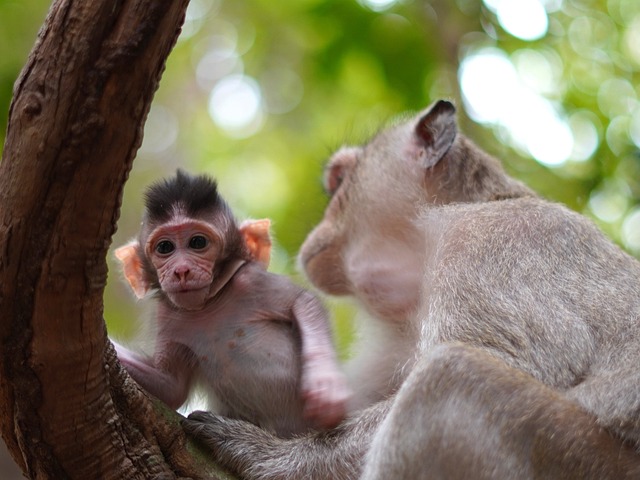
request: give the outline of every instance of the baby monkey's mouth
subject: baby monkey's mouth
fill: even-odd
[[[169,294],[174,294],[172,295],[181,294],[186,294],[198,292],[203,290],[209,287],[209,284],[204,285],[199,282],[189,282],[182,284],[177,284],[172,287],[166,288],[165,291]]]

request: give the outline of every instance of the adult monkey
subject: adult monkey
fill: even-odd
[[[371,316],[375,328],[357,374],[356,394],[367,407],[333,431],[284,442],[244,423],[200,413],[193,414],[184,427],[211,447],[214,456],[246,479],[344,478],[388,479],[453,478],[495,479],[528,478],[640,478],[640,456],[633,451],[640,443],[640,264],[604,237],[587,219],[561,206],[544,201],[520,183],[507,176],[498,162],[457,132],[454,105],[441,100],[414,119],[380,133],[365,147],[343,148],[334,155],[327,169],[326,186],[332,197],[324,218],[301,247],[300,260],[313,284],[330,294],[354,296]]]

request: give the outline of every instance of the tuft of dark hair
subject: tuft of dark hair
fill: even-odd
[[[189,216],[194,217],[204,211],[211,211],[224,202],[218,194],[216,181],[210,177],[205,175],[193,176],[178,168],[175,176],[157,182],[148,187],[145,193],[145,205],[149,221],[156,222],[168,221],[173,213],[173,207],[178,206],[184,209]]]

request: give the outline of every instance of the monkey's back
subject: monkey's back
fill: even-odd
[[[460,341],[487,348],[508,363],[529,373],[548,385],[559,389],[595,413],[609,426],[636,440],[640,439],[640,420],[634,425],[616,425],[616,418],[640,418],[640,396],[636,393],[640,380],[640,299],[640,263],[611,242],[589,220],[562,206],[532,197],[492,202],[450,205],[424,210],[423,221],[428,234],[433,274],[426,284],[427,300],[419,316],[428,318],[429,332],[426,343]]]

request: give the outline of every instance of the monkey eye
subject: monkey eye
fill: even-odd
[[[156,245],[155,249],[158,254],[165,255],[170,253],[174,251],[175,247],[173,243],[167,240],[162,240]]]
[[[342,165],[338,164],[333,164],[328,170],[325,181],[325,187],[329,195],[334,195],[342,183],[344,178],[344,169]]]
[[[195,235],[190,239],[189,243],[189,247],[192,249],[196,250],[200,250],[204,248],[208,245],[209,242],[208,242],[207,238],[201,235]]]

